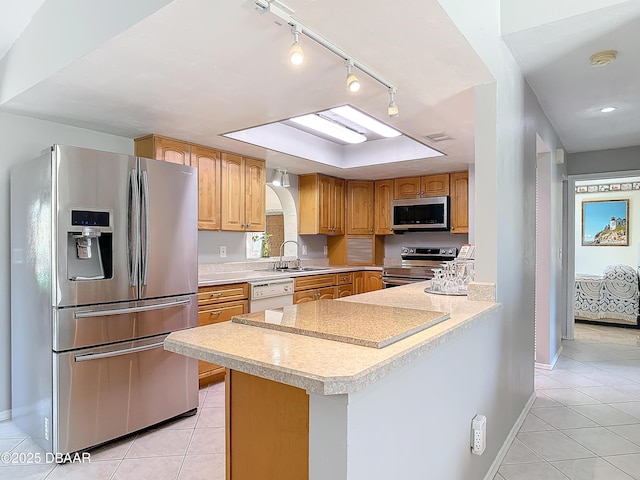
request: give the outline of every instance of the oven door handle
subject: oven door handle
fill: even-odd
[[[422,281],[426,281],[427,280],[417,279],[402,279],[394,278],[393,280],[385,279],[382,280],[383,286],[389,285],[396,286],[410,284]]]
[[[153,349],[161,347],[165,344],[163,342],[156,343],[122,350],[117,350],[109,352],[101,353],[94,353],[90,352],[85,354],[79,354],[74,357],[75,362],[79,362],[92,360],[96,360],[135,353]]]

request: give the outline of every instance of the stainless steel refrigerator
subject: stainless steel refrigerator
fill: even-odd
[[[16,165],[11,172],[11,289],[12,415],[15,422],[48,452],[69,453],[83,450],[182,414],[194,412],[198,402],[197,361],[163,350],[163,340],[169,332],[197,326],[197,171],[192,167],[70,146],[56,145],[37,159]]]

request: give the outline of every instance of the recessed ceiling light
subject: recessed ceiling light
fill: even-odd
[[[600,111],[602,113],[609,113],[614,111],[618,108],[616,107],[603,107],[605,108],[601,108]]]
[[[367,140],[366,136],[352,130],[336,122],[327,119],[316,114],[309,114],[298,117],[290,118],[291,121],[346,142],[353,144],[361,143]]]
[[[339,107],[333,108],[332,107],[331,112],[335,113],[355,123],[384,137],[389,138],[400,136],[402,133],[377,120],[347,105]]]

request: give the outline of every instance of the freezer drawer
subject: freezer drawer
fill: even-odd
[[[197,326],[197,296],[194,294],[185,296],[143,301],[126,302],[95,306],[61,309],[54,309],[53,350],[57,352],[142,338]]]
[[[53,448],[54,452],[69,453],[88,448],[155,424],[196,408],[198,404],[197,360],[163,350],[163,342],[166,335],[103,347],[54,354],[54,371]]]

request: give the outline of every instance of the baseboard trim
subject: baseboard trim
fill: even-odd
[[[536,362],[535,364],[535,368],[537,368],[547,370],[552,370],[559,359],[560,356],[563,349],[563,346],[561,345],[551,363],[549,364],[545,364]]]
[[[10,409],[3,411],[0,412],[0,421],[2,421],[7,420],[12,418],[12,410]]]
[[[524,407],[520,415],[516,421],[493,462],[487,474],[485,475],[484,480],[493,480],[498,471],[501,464],[518,432],[525,420],[536,398],[535,390]]]

